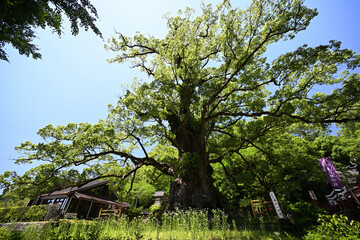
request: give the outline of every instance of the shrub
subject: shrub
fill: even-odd
[[[311,227],[317,224],[316,220],[319,214],[324,214],[325,212],[326,211],[310,203],[304,202],[297,202],[295,203],[289,204],[289,208],[288,210],[291,214],[294,221],[296,225],[301,227],[302,229],[307,230]]]
[[[34,206],[28,207],[22,207],[4,208],[0,209],[0,222],[4,223],[8,222],[21,221],[39,221],[44,219],[45,215],[47,212],[47,206],[43,206],[43,205],[39,206],[35,205]]]
[[[326,215],[320,215],[318,220],[320,224],[316,227],[308,232],[308,234],[303,238],[306,240],[331,239],[342,240],[360,240],[360,223],[356,221],[350,220],[345,216],[341,215],[334,215],[330,216]]]
[[[7,228],[1,228],[0,226],[0,240],[5,240],[9,239],[11,235],[11,231]]]
[[[12,224],[9,225],[1,228],[0,229],[0,240],[22,240],[23,238],[21,236],[21,232],[17,231],[16,230],[14,225]]]
[[[46,206],[38,206],[34,205],[34,206],[29,207],[27,211],[25,213],[24,217],[24,221],[39,221],[44,219],[45,215],[46,214],[48,210]]]
[[[41,233],[37,238],[33,238],[32,240],[40,239],[53,240],[70,240],[72,239],[81,240],[104,239],[99,237],[99,236],[103,229],[106,222],[98,222],[94,221],[94,222],[84,220],[80,220],[70,221],[64,220],[57,223],[53,223],[47,224]]]
[[[20,239],[27,240],[34,240],[39,239],[40,235],[41,237],[42,228],[41,226],[34,224],[32,224],[25,228],[21,234],[22,238]]]
[[[161,205],[157,205],[156,204],[152,205],[149,209],[149,212],[153,213],[161,208]]]

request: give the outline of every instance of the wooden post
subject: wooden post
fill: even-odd
[[[64,216],[66,214],[68,210],[72,200],[72,197],[71,197],[69,198],[68,199],[67,204],[64,210]]]
[[[78,199],[78,202],[76,206],[75,212],[77,213],[78,211],[79,206],[81,201],[81,199]]]
[[[119,220],[121,216],[122,210],[122,208],[120,206],[117,218],[117,220]]]
[[[350,190],[348,191],[352,194],[351,195],[354,199],[357,205],[360,206],[360,203],[357,197],[356,195],[355,197],[355,195],[349,187]]]
[[[342,212],[343,208],[341,201],[342,201],[340,197],[340,201],[338,200],[336,200],[337,203],[337,207],[338,205],[340,209]]]
[[[88,219],[89,214],[91,210],[93,203],[93,201],[91,201],[90,206],[85,219]]]
[[[99,221],[100,219],[103,208],[101,208],[99,212],[98,219]]]
[[[250,200],[252,211],[254,218],[256,218],[256,215],[253,203],[253,200],[250,199]]]
[[[328,205],[328,203],[325,203],[324,205],[327,211],[330,212],[331,212],[331,209]]]

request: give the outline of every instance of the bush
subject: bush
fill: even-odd
[[[0,240],[5,240],[10,239],[11,233],[11,231],[7,228],[0,228]]]
[[[163,206],[159,205],[154,205],[156,204],[152,205],[149,209],[149,212],[152,213],[153,213],[158,210]]]
[[[0,222],[4,223],[18,221],[18,222],[23,221],[39,221],[44,219],[45,215],[47,212],[47,206],[39,205],[33,205],[35,206],[27,207],[22,207],[4,208],[0,209]]]
[[[27,211],[25,212],[24,217],[24,221],[38,221],[43,220],[47,211],[48,210],[46,206],[38,206],[34,205],[34,206],[29,207]]]
[[[356,221],[350,220],[345,216],[341,215],[334,215],[330,216],[326,215],[320,215],[318,220],[320,224],[316,227],[308,232],[308,234],[303,238],[306,240],[331,239],[342,240],[360,240],[360,223]]]
[[[295,224],[305,230],[307,230],[318,223],[316,220],[319,214],[324,214],[325,212],[326,211],[310,203],[306,202],[297,202],[295,203],[289,204],[289,208],[288,211],[290,212]]]
[[[11,224],[5,227],[0,228],[0,240],[20,240],[24,239],[28,240],[28,238],[24,238],[21,236],[21,232],[15,230],[15,226]]]

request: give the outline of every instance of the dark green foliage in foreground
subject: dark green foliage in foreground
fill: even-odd
[[[9,61],[8,56],[4,48],[6,44],[10,44],[19,51],[21,55],[31,56],[35,59],[41,58],[38,47],[31,42],[37,37],[34,30],[39,27],[44,28],[48,27],[50,28],[59,35],[61,35],[61,29],[63,22],[63,16],[66,15],[71,23],[71,30],[73,35],[77,35],[79,32],[79,27],[84,27],[87,31],[90,27],[97,35],[101,36],[100,30],[95,26],[95,22],[98,17],[95,7],[91,4],[89,0],[52,0],[48,1],[40,0],[9,0],[5,1],[0,1],[0,60]]]
[[[317,207],[314,204],[306,202],[300,201],[289,205],[288,207],[293,219],[295,224],[300,227],[303,231],[307,230],[313,226],[317,224],[317,217],[319,214],[323,214],[327,212],[324,209]]]
[[[333,216],[322,215],[319,219],[320,225],[315,228],[308,233],[304,238],[306,240],[330,239],[343,240],[350,240],[348,239],[356,240],[360,239],[360,223],[356,221],[350,220],[345,216],[339,215],[331,215]]]
[[[235,222],[229,223],[227,215],[220,210],[212,210],[212,218],[208,218],[208,212],[204,210],[201,211],[192,210],[184,212],[184,211],[165,213],[161,219],[153,218],[148,219],[140,218],[136,218],[129,222],[123,216],[118,222],[110,219],[105,221],[87,221],[83,220],[69,221],[61,221],[58,223],[49,223],[43,229],[36,225],[30,226],[20,233],[16,233],[11,226],[7,228],[0,228],[0,235],[4,237],[0,239],[30,239],[34,240],[39,239],[101,239],[105,240],[120,239],[225,239],[235,239],[242,238],[249,239],[253,238],[258,239],[272,239],[282,237],[279,232],[274,233],[263,230],[249,230],[249,225],[241,225],[239,230]]]

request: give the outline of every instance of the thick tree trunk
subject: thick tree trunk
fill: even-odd
[[[211,209],[218,208],[222,208],[221,199],[220,195],[216,188],[214,187],[212,175],[213,170],[209,162],[208,156],[206,152],[205,135],[201,130],[203,129],[200,123],[191,116],[187,116],[185,122],[181,122],[180,118],[175,115],[171,115],[168,120],[172,130],[172,132],[176,134],[176,146],[179,152],[179,160],[180,169],[177,170],[177,176],[170,188],[169,207],[171,210],[180,209],[186,210],[190,208],[194,208],[201,209],[206,208]]]
[[[194,208],[201,209],[206,208],[208,209],[223,208],[220,195],[216,188],[214,187],[213,182],[211,175],[212,170],[210,166],[203,165],[195,168],[191,166],[183,169],[182,173],[178,175],[176,179],[172,183],[170,188],[169,205],[169,209],[173,210],[177,209],[181,209],[186,210],[190,208]]]

